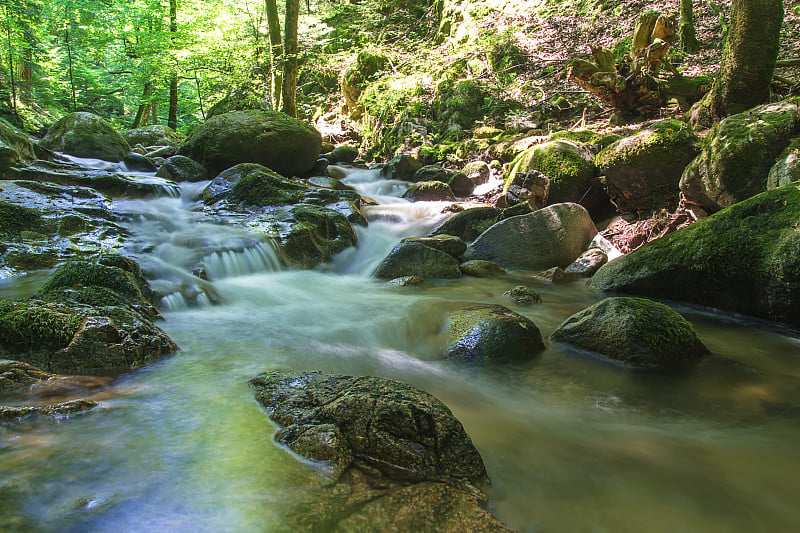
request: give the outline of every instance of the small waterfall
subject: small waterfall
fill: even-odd
[[[261,272],[269,272],[281,270],[281,263],[279,256],[279,250],[275,242],[271,241],[259,242],[253,246],[237,251],[231,250],[215,252],[202,260],[202,264],[209,280],[215,280],[253,274]]]

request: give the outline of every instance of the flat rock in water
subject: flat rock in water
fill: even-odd
[[[280,427],[275,440],[309,459],[327,462],[333,466],[334,480],[308,495],[302,503],[288,514],[287,530],[294,528],[328,531],[509,531],[488,511],[486,498],[474,485],[488,480],[482,460],[462,426],[445,405],[425,392],[400,382],[376,377],[361,377],[325,374],[317,372],[268,372],[251,380],[257,399]]]
[[[692,326],[679,314],[664,304],[640,298],[616,297],[606,299],[570,317],[560,325],[550,337],[553,341],[567,343],[582,349],[594,352],[637,368],[652,370],[679,370],[687,367],[709,352],[698,338]]]

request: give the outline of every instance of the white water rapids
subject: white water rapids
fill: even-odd
[[[271,369],[311,370],[395,378],[433,393],[454,411],[484,458],[492,484],[487,490],[498,516],[517,530],[552,532],[791,531],[800,519],[797,444],[800,440],[800,343],[791,336],[756,322],[682,308],[714,354],[691,375],[669,378],[637,374],[549,343],[538,359],[516,366],[470,367],[443,360],[442,315],[455,301],[502,304],[533,320],[546,338],[562,320],[598,299],[580,282],[558,286],[522,273],[491,279],[467,278],[429,282],[414,288],[395,288],[368,276],[401,237],[426,234],[445,217],[440,204],[406,202],[398,198],[405,184],[378,180],[374,172],[356,171],[344,180],[380,203],[364,209],[370,226],[358,229],[358,246],[344,251],[325,268],[308,271],[280,269],[271,241],[202,214],[194,199],[201,185],[185,186],[182,198],[116,201],[115,211],[126,218],[132,235],[128,245],[165,296],[162,327],[181,348],[178,354],[119,378],[98,396],[103,408],[61,423],[44,422],[28,427],[0,426],[0,529],[15,531],[104,532],[257,532],[293,529],[284,516],[302,493],[323,483],[320,466],[301,460],[273,442],[274,428],[246,385],[250,376]],[[540,291],[544,303],[530,307],[517,306],[502,293],[520,283]],[[191,268],[203,263],[208,281],[193,275]]]

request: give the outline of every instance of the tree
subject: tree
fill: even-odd
[[[169,94],[169,105],[167,126],[174,130],[177,130],[177,116],[178,94],[178,74],[177,65],[175,65],[170,73]],[[178,31],[177,18],[177,0],[170,0],[169,8],[170,30],[171,35],[170,42],[171,46],[174,47],[175,37]]]
[[[274,109],[278,109],[291,116],[296,117],[297,113],[296,102],[296,86],[298,70],[298,25],[300,0],[286,0],[286,11],[284,20],[283,45],[280,44],[280,23],[275,0],[265,0],[271,45],[270,50],[272,76],[271,91],[271,100]]]
[[[680,0],[680,8],[679,37],[681,49],[685,52],[690,53],[695,53],[699,51],[699,42],[697,41],[693,14],[693,4],[692,0]]]
[[[770,86],[779,48],[779,39],[784,13],[782,0],[732,0],[730,16],[731,22],[720,69],[710,92],[692,111],[692,121],[697,124],[708,125],[715,119],[742,112],[763,103],[768,99]]]

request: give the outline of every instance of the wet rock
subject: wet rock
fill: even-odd
[[[437,181],[447,183],[454,172],[445,169],[437,165],[425,165],[414,172],[414,173],[410,180],[414,183],[422,182]]]
[[[301,191],[307,190],[306,186],[292,182],[268,168],[256,163],[242,163],[229,168],[217,175],[201,193],[200,197],[206,204],[212,204],[224,200],[251,206],[280,206],[299,202],[302,197]]]
[[[499,265],[493,262],[481,260],[473,260],[469,261],[466,261],[460,264],[460,267],[462,274],[478,277],[493,277],[505,274],[505,270]]]
[[[129,171],[136,172],[156,172],[156,167],[150,159],[142,155],[131,152],[124,157],[123,160],[124,165]]]
[[[493,207],[479,207],[465,210],[452,216],[434,229],[428,236],[447,235],[457,236],[466,242],[472,242],[487,229],[496,223],[500,218],[501,214],[501,210]]]
[[[337,254],[347,248],[356,244],[356,235],[352,226],[343,214],[328,208],[309,204],[297,204],[276,209],[247,222],[251,229],[268,237],[277,239],[281,245],[283,256],[290,266],[308,269],[330,260]]]
[[[516,303],[523,305],[529,305],[535,303],[541,303],[541,297],[538,292],[525,286],[515,286],[515,287],[503,293]]]
[[[257,398],[280,428],[275,439],[305,457],[325,462],[333,466],[333,480],[307,496],[287,517],[288,529],[324,531],[509,531],[487,509],[486,497],[474,486],[486,481],[486,473],[480,456],[461,425],[440,401],[421,390],[384,378],[331,375],[314,372],[270,372],[251,380]]]
[[[373,276],[382,279],[392,279],[404,276],[417,276],[423,279],[443,279],[460,277],[461,274],[458,261],[450,254],[414,241],[401,243],[393,249],[378,267]]]
[[[596,164],[604,175],[602,183],[614,203],[621,212],[647,213],[657,208],[670,208],[677,205],[680,179],[684,169],[699,153],[700,141],[688,124],[675,120],[666,120],[657,122],[648,126],[638,134],[618,140],[599,153],[596,158]]]
[[[466,197],[471,195],[476,185],[464,173],[458,172],[450,177],[447,182],[453,192],[454,195],[460,197]]]
[[[491,172],[488,164],[482,161],[475,161],[467,164],[461,171],[477,186],[486,183],[489,179]]]
[[[401,287],[417,286],[424,283],[424,279],[420,277],[416,276],[402,276],[397,278],[396,278],[389,281],[386,283],[392,286]]]
[[[550,179],[541,172],[532,169],[531,171],[517,172],[511,182],[505,195],[505,202],[507,206],[512,207],[527,201],[529,207],[528,211],[539,209],[547,205],[549,196],[550,183]]]
[[[608,257],[605,252],[597,248],[592,248],[580,255],[574,262],[567,266],[564,272],[576,274],[581,277],[590,277],[602,266],[608,262]]]
[[[539,273],[536,277],[549,280],[556,283],[575,281],[579,277],[577,273],[573,272],[569,272],[559,267],[553,267],[545,271]]]
[[[321,145],[321,134],[310,125],[281,113],[273,111],[232,111],[210,118],[195,128],[179,150],[179,155],[187,156],[205,166],[212,176],[241,163],[258,163],[283,176],[305,176],[315,166]]]
[[[358,156],[358,150],[356,147],[348,145],[340,145],[332,150],[329,155],[331,164],[341,163],[347,165],[351,165]]]
[[[44,372],[33,366],[22,362],[10,360],[0,360],[0,394],[5,394],[23,389],[35,383],[39,383],[50,378],[51,374]]]
[[[532,206],[529,200],[524,200],[509,207],[502,209],[501,219],[511,218],[509,217],[528,214],[538,210],[538,207]]]
[[[413,237],[405,238],[400,242],[416,242],[447,253],[457,259],[463,254],[467,247],[466,243],[457,237],[450,235],[439,235],[431,237]]]
[[[413,183],[403,195],[403,197],[414,201],[455,201],[455,197],[448,184],[440,181],[420,181],[422,182]]]
[[[468,248],[465,254],[465,259],[481,259],[495,262],[507,269],[536,270],[556,266],[565,267],[576,259],[585,249],[597,232],[589,215],[582,206],[572,203],[556,204],[526,215],[512,217],[496,223],[480,235]]]
[[[207,172],[203,166],[191,159],[187,157],[179,155],[175,155],[167,158],[163,165],[158,170],[156,176],[178,182],[194,182],[203,181],[209,179]]]
[[[411,181],[416,171],[422,168],[422,164],[413,157],[404,154],[397,156],[388,162],[381,170],[381,176],[386,179],[406,181]]]
[[[570,317],[558,327],[550,337],[552,341],[570,344],[582,349],[594,352],[637,368],[652,370],[673,370],[685,368],[709,352],[698,338],[691,325],[679,314],[664,304],[639,298],[619,297],[606,299]]]
[[[713,212],[742,201],[766,190],[767,177],[777,158],[791,141],[792,137],[800,133],[800,115],[797,103],[791,100],[757,107],[743,113],[728,117],[713,126],[703,143],[703,152],[685,169],[679,186],[687,199],[708,211]]]
[[[314,187],[325,188],[336,190],[345,190],[354,191],[354,188],[341,182],[340,180],[332,177],[326,177],[318,176],[307,179],[307,182]]]
[[[75,112],[65,116],[50,127],[47,134],[40,144],[45,148],[83,158],[96,158],[113,162],[121,161],[130,151],[128,143],[113,127],[110,123],[93,114],[84,112]]]
[[[474,363],[507,362],[520,362],[529,360],[545,349],[539,330],[531,320],[500,305],[476,304],[467,306],[448,314],[445,324],[448,339],[447,358]]]
[[[91,400],[78,399],[57,404],[42,406],[0,406],[0,423],[18,422],[24,419],[38,415],[46,418],[59,419],[69,418],[72,415],[81,414],[92,410],[100,405],[99,403]]]

